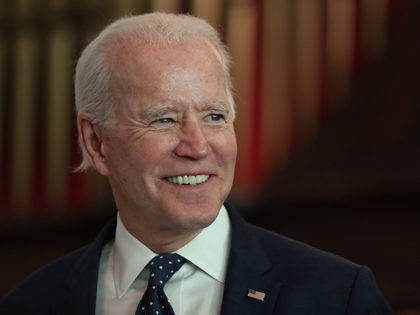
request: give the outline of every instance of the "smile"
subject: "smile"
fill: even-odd
[[[179,185],[196,185],[201,184],[205,182],[209,179],[209,175],[183,175],[185,176],[181,176],[167,177],[166,180],[171,183]]]

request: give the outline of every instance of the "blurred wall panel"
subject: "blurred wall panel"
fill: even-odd
[[[114,13],[116,18],[120,18],[118,17],[133,15],[137,13],[142,12],[150,11],[152,6],[153,0],[120,0],[118,1],[111,1],[110,4],[114,6],[113,13]],[[172,3],[176,1],[166,1]]]
[[[235,179],[236,183],[242,183],[242,186],[236,186],[235,188],[238,195],[246,194],[253,186],[251,174],[249,172],[252,168],[251,154],[253,149],[252,144],[249,140],[256,131],[255,121],[252,115],[253,101],[252,96],[254,89],[254,81],[253,72],[255,60],[255,53],[254,49],[257,34],[256,29],[257,18],[254,1],[233,1],[227,13],[226,39],[229,46],[233,61],[232,75],[236,92],[236,100],[238,113],[235,125],[238,143],[238,154],[240,157],[237,162],[236,175]]]
[[[264,178],[269,177],[274,167],[281,167],[286,166],[290,157],[291,141],[292,115],[292,63],[290,62],[293,53],[291,29],[292,29],[292,23],[291,12],[292,6],[289,0],[270,0],[265,2],[264,11],[264,20],[263,79],[263,92],[261,126],[262,130],[261,135],[261,150],[263,155],[262,159],[266,165],[264,169]]]
[[[35,134],[34,132],[36,124],[35,117],[36,83],[40,74],[38,66],[39,44],[39,40],[36,32],[28,28],[19,29],[15,43],[15,56],[16,63],[14,66],[15,70],[13,86],[14,86],[13,101],[12,128],[12,154],[11,167],[12,179],[11,206],[14,211],[14,215],[18,218],[23,219],[30,217],[32,206],[31,201],[34,178],[34,167],[33,163],[35,159]]]
[[[335,106],[343,106],[348,99],[351,91],[351,82],[354,51],[355,25],[356,20],[355,16],[356,12],[356,8],[355,1],[351,0],[327,0],[326,33],[326,68],[327,84],[331,86],[329,89],[331,92],[329,101]]]
[[[174,0],[170,1],[164,0],[154,0],[152,6],[153,11],[165,12],[170,13],[175,13],[179,12],[182,6],[182,1],[180,0]]]
[[[220,31],[223,35],[223,29],[221,29],[222,24],[223,20],[223,15],[224,7],[226,0],[215,0],[211,1],[205,0],[194,0],[192,3],[192,11],[194,15],[204,18],[207,21],[214,27]]]
[[[6,64],[7,50],[5,37],[4,32],[0,31],[0,191],[3,191],[4,180],[3,167],[5,151],[4,141],[6,136],[5,133],[4,122],[6,118],[5,111],[5,82]],[[2,196],[0,193],[0,205],[1,207]]]
[[[56,212],[64,211],[67,207],[68,202],[69,178],[72,171],[70,160],[70,152],[73,127],[74,122],[68,118],[73,117],[72,85],[74,49],[75,42],[74,29],[69,25],[64,23],[55,26],[50,35],[48,42],[48,50],[49,54],[48,67],[48,93],[47,100],[48,108],[46,112],[47,117],[46,140],[47,144],[46,161],[46,178],[48,207],[51,211]]]
[[[385,50],[387,38],[388,12],[391,0],[211,0],[150,0],[146,1],[126,0],[117,1],[105,0],[48,0],[42,8],[36,0],[1,1],[0,23],[3,27],[0,32],[0,162],[2,204],[1,217],[30,218],[34,215],[65,215],[78,212],[80,208],[90,209],[103,204],[112,205],[109,189],[106,179],[92,172],[77,174],[70,173],[80,159],[76,144],[72,92],[73,67],[80,51],[106,23],[118,17],[150,11],[187,12],[203,17],[220,30],[233,57],[233,75],[238,113],[236,122],[239,150],[234,195],[239,200],[258,196],[258,191],[263,189],[274,170],[286,168],[306,150],[318,136],[321,129],[336,112],[343,109],[349,102],[355,78],[364,64],[373,62]]]
[[[293,107],[294,117],[294,131],[296,134],[295,142],[306,144],[312,142],[319,128],[319,106],[321,86],[322,56],[323,51],[322,28],[323,13],[322,8],[322,0],[297,0],[293,2],[294,8],[293,16],[294,18],[294,32],[293,30],[294,44],[293,60],[294,66],[293,87],[295,103]]]
[[[360,22],[361,26],[360,27],[361,44],[365,51],[364,55],[365,55],[369,64],[382,57],[387,45],[387,19],[389,3],[389,0],[367,0],[361,1],[360,14],[361,15]]]

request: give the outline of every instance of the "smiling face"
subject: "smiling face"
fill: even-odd
[[[120,102],[116,106],[114,116],[108,127],[93,126],[97,139],[97,150],[102,157],[92,163],[99,172],[108,177],[120,215],[126,227],[136,236],[154,250],[161,251],[184,245],[215,219],[232,186],[237,149],[233,123],[235,114],[227,94],[223,71],[217,54],[206,40],[195,40],[179,44],[164,46],[131,46],[129,50],[119,51],[113,56],[113,60],[118,60],[118,70],[113,81],[113,90]]]

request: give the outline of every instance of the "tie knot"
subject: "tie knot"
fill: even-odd
[[[162,286],[172,277],[174,273],[178,271],[185,262],[186,260],[185,258],[175,253],[167,253],[165,254],[161,254],[155,257],[149,262],[148,267],[150,271],[149,281],[149,285],[158,285]]]

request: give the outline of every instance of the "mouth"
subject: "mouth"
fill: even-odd
[[[210,176],[206,174],[207,175],[182,175],[170,177],[166,177],[165,180],[170,183],[178,185],[191,185],[193,186],[205,183],[209,178]]]

